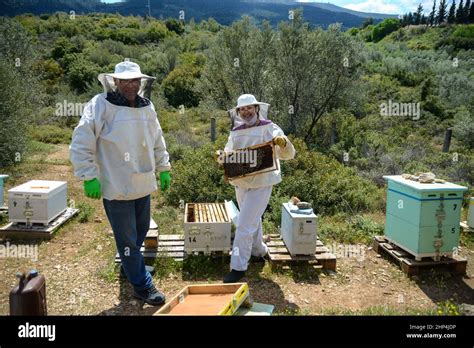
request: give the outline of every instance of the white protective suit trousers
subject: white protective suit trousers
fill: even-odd
[[[233,245],[231,260],[231,269],[242,271],[247,270],[249,260],[251,256],[263,256],[267,253],[268,248],[263,242],[262,216],[268,204],[272,190],[272,186],[267,186],[258,188],[247,188],[235,187],[238,204],[240,212],[237,223]]]

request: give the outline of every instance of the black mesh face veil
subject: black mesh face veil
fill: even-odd
[[[228,110],[228,114],[231,119],[231,128],[238,127],[244,124],[246,124],[245,123],[237,111],[237,107],[232,109]],[[256,106],[259,106],[258,117],[260,120],[267,120],[270,104],[264,103],[259,102]]]
[[[152,86],[155,80],[155,77],[141,77],[141,83],[138,95],[145,98],[150,99]],[[116,86],[114,82],[114,78],[107,74],[100,74],[98,78],[103,86],[105,93],[112,92],[116,90]]]

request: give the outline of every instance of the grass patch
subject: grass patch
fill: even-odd
[[[405,310],[401,310],[397,308],[387,305],[375,305],[359,310],[353,310],[341,308],[325,308],[321,311],[320,315],[343,315],[352,316],[356,315],[367,316],[388,316],[411,315],[415,315],[420,316],[427,315],[431,316],[436,315],[436,309],[414,309],[410,308]]]
[[[116,264],[115,262],[115,258],[114,258],[109,262],[107,263],[106,267],[100,269],[98,273],[100,278],[104,279],[105,281],[109,283],[113,283],[118,280],[119,274],[120,264]]]
[[[375,221],[370,215],[356,215],[345,220],[341,219],[342,215],[333,215],[335,216],[324,217],[320,218],[318,235],[321,240],[326,243],[333,241],[340,243],[351,244],[363,243],[364,244],[369,245],[375,235],[383,235],[384,231],[384,225]]]
[[[172,258],[162,257],[157,257],[154,261],[153,266],[155,269],[154,279],[164,279],[168,278],[172,274],[181,273],[182,269],[182,262],[173,260]]]
[[[436,314],[439,315],[459,316],[460,314],[459,305],[454,302],[453,299],[448,299],[448,300],[440,302],[437,305],[437,309]]]
[[[474,233],[470,232],[461,232],[460,237],[460,245],[463,247],[465,247],[471,250],[474,248]]]
[[[79,202],[77,206],[79,210],[78,217],[78,221],[81,223],[85,223],[89,221],[94,214],[95,210],[96,209],[86,202]]]
[[[217,258],[211,256],[205,255],[189,255],[183,262],[182,271],[183,279],[190,280],[201,280],[212,281],[221,280],[224,273],[229,272],[229,259],[225,257],[221,257]]]
[[[183,216],[179,208],[177,208],[170,206],[162,206],[155,209],[152,214],[152,217],[159,227],[159,231],[167,231],[163,234],[184,234],[184,227]]]
[[[41,154],[43,155],[47,155],[55,152],[58,151],[58,147],[54,145],[35,140],[29,140],[27,144],[27,154],[30,156]]]
[[[51,144],[70,144],[72,137],[72,129],[68,128],[62,128],[55,125],[35,125],[34,127],[30,127],[28,131],[31,139],[41,142]]]

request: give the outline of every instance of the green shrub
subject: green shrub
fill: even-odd
[[[33,111],[33,101],[41,100],[42,91],[33,74],[32,64],[36,57],[36,53],[33,48],[32,38],[28,32],[16,21],[8,18],[0,17],[0,79],[1,83],[0,88],[0,168],[11,165],[18,161],[26,149],[26,127]],[[20,63],[19,67],[15,64],[17,59]]]
[[[71,142],[72,134],[72,130],[67,128],[61,128],[57,126],[53,125],[36,125],[38,126],[31,127],[29,131],[31,138],[40,142],[54,144],[68,144]]]
[[[179,35],[183,34],[185,30],[185,27],[183,21],[177,20],[173,18],[168,18],[165,23],[166,27],[169,31],[172,31]]]
[[[371,211],[379,208],[381,198],[375,185],[371,182],[358,176],[354,169],[344,166],[336,160],[314,151],[309,151],[303,141],[295,138],[294,142],[297,152],[296,158],[292,161],[282,162],[283,180],[278,186],[281,196],[296,196],[304,201],[312,202],[315,211],[319,213],[328,214],[345,211]]]
[[[75,53],[79,52],[79,50],[71,41],[71,40],[63,36],[57,39],[54,44],[51,53],[51,57],[56,60],[63,58],[66,54]]]
[[[457,37],[470,38],[474,39],[474,24],[470,24],[472,25],[464,25],[458,26],[454,32],[453,32],[452,36]]]
[[[398,29],[400,26],[400,21],[397,19],[390,18],[392,19],[387,19],[378,24],[373,28],[372,33],[372,39],[375,43],[383,39],[384,37]]]
[[[436,49],[438,49],[444,46],[452,46],[456,49],[459,49],[470,50],[474,49],[474,38],[468,37],[450,37],[439,41],[436,45]]]
[[[466,109],[462,109],[456,114],[455,118],[454,131],[454,135],[459,139],[471,149],[474,149],[474,126],[473,117],[471,113]]]
[[[70,86],[78,92],[81,93],[87,89],[89,85],[97,81],[97,77],[99,73],[102,69],[96,64],[87,59],[83,54],[73,54],[72,57],[68,57],[69,55],[65,56],[69,59],[68,65],[67,72],[66,76]]]
[[[86,202],[82,202],[78,203],[77,208],[79,209],[78,220],[81,223],[85,223],[89,221],[93,216],[95,211],[94,207],[89,204]]]
[[[174,69],[164,80],[162,85],[164,94],[170,105],[177,107],[183,105],[186,107],[193,107],[198,105],[200,99],[198,94],[194,91],[194,87],[196,80],[199,76],[199,70],[193,66],[187,65],[183,65]]]
[[[319,237],[322,241],[327,243],[333,241],[338,243],[353,244],[362,243],[368,245],[371,243],[375,235],[383,235],[384,229],[383,225],[375,222],[370,217],[362,215],[357,215],[350,217],[346,222],[343,216],[339,214],[333,217],[322,217],[319,224]]]
[[[169,27],[167,30],[167,24],[166,27],[163,23],[159,22],[152,22],[148,27],[147,29],[146,36],[147,41],[154,42],[159,42],[169,35]]]
[[[212,155],[219,148],[223,149],[225,138],[221,137],[215,145],[209,143],[197,149],[186,149],[182,151],[182,159],[173,162],[173,167],[171,172],[172,182],[171,188],[169,192],[165,193],[165,198],[167,203],[175,206],[179,205],[179,201],[182,200],[187,203],[190,202],[223,202],[224,200],[233,199],[235,194],[232,186],[224,181],[223,170],[219,168],[217,163],[213,160]]]

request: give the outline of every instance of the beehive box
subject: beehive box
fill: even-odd
[[[388,181],[386,214],[385,235],[388,240],[413,255],[419,260],[424,257],[430,257],[451,256],[458,246],[460,229],[460,218],[463,194],[468,188],[450,183],[422,183],[405,179],[400,176],[383,176]]]
[[[299,214],[290,211],[297,209],[297,207],[288,203],[283,203],[281,218],[281,236],[287,248],[291,255],[314,255],[316,250],[317,236],[317,217],[314,213],[310,214]]]
[[[233,315],[246,300],[249,296],[249,289],[247,283],[233,283],[231,284],[215,284],[193,285],[187,286],[183,289],[157,312],[156,315],[197,315],[201,316],[218,315]]]
[[[184,244],[184,252],[191,253],[195,251],[209,253],[213,251],[229,252],[231,248],[231,220],[226,203],[187,203],[185,207],[184,224],[185,235]]]
[[[33,180],[11,189],[8,192],[8,206],[9,220],[14,223],[25,223],[27,224],[38,223],[46,225],[48,224],[67,209],[67,182],[57,181]]]
[[[4,204],[4,196],[3,198],[4,193],[3,191],[4,185],[4,181],[7,177],[8,179],[8,175],[0,174],[0,206],[1,208]]]

